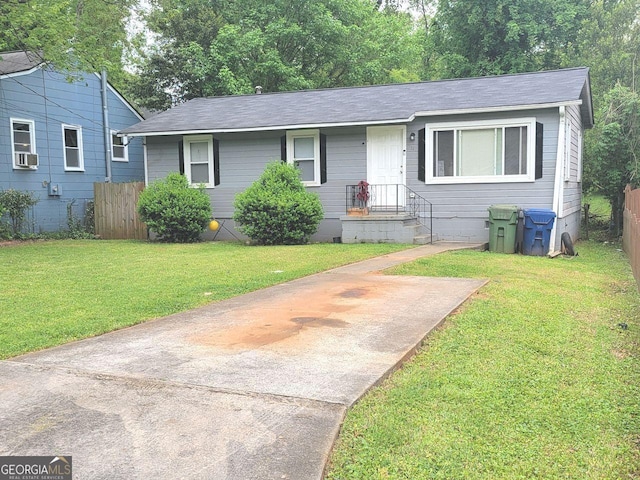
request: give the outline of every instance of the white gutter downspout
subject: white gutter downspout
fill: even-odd
[[[559,124],[555,175],[555,179],[552,205],[552,209],[556,214],[556,218],[551,233],[549,249],[548,253],[556,251],[556,238],[557,226],[559,222],[558,216],[562,214],[561,204],[562,200],[561,196],[562,184],[564,176],[563,167],[564,169],[565,141],[566,106],[559,106]]]
[[[103,118],[104,137],[105,147],[105,157],[106,175],[105,182],[110,183],[112,179],[111,158],[111,133],[109,123],[108,111],[107,96],[108,87],[106,70],[103,69],[101,75],[101,81]]]
[[[149,185],[148,169],[147,148],[147,137],[143,137],[143,156],[144,172],[144,176],[145,186]]]

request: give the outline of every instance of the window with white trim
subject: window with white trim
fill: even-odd
[[[183,136],[183,150],[184,156],[185,174],[188,180],[191,185],[203,185],[208,188],[214,188],[214,166],[213,135],[196,135],[192,136]]]
[[[319,130],[299,130],[287,132],[287,163],[292,164],[300,170],[302,183],[306,185],[320,185],[320,137]]]
[[[524,118],[513,120],[446,123],[426,125],[426,150],[431,163],[427,168],[428,178],[432,183],[484,183],[534,181],[535,165],[535,118]]]
[[[31,120],[11,118],[11,140],[13,156],[14,168],[18,166],[16,162],[17,155],[22,153],[31,154],[36,153],[35,132],[35,122]]]
[[[66,171],[84,171],[83,151],[82,132],[81,126],[67,125],[62,124],[62,128],[64,151],[64,167]]]
[[[111,131],[111,144],[112,160],[119,162],[128,162],[128,152],[127,137],[118,136],[116,131]]]

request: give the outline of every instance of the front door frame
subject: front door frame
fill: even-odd
[[[398,168],[399,168],[400,181],[396,183],[406,187],[406,125],[385,125],[383,126],[371,126],[367,127],[367,182],[374,185],[378,183],[377,179],[372,177],[375,156],[374,151],[375,146],[373,140],[377,132],[387,131],[391,130],[400,131],[402,140],[401,148],[398,156],[399,162]],[[404,188],[402,188],[402,194],[398,196],[397,200],[398,206],[405,207],[405,201]]]

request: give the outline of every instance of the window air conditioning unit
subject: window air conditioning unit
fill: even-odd
[[[15,160],[16,166],[23,167],[38,167],[38,154],[28,153],[15,153]]]

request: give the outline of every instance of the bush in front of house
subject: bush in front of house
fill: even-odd
[[[206,228],[211,218],[212,210],[209,197],[202,188],[196,188],[190,187],[185,176],[175,172],[169,174],[165,179],[155,181],[140,193],[137,207],[142,221],[146,223],[150,230],[156,234],[159,240],[167,242],[180,243],[189,243],[199,241],[199,236]]]
[[[239,230],[257,243],[265,245],[288,244],[300,244],[308,242],[310,236],[317,231],[319,224],[323,217],[323,209],[317,194],[307,192],[300,178],[300,171],[291,165],[279,161],[268,164],[262,176],[243,192],[236,196],[234,219],[239,224]]]
[[[13,189],[8,189],[0,192],[0,218],[6,213],[10,220],[10,225],[11,231],[10,235],[2,235],[5,236],[10,236],[13,238],[20,238],[22,235],[22,230],[28,209],[36,204],[40,200],[31,192],[24,192]],[[2,228],[0,231],[7,232],[7,229]]]

